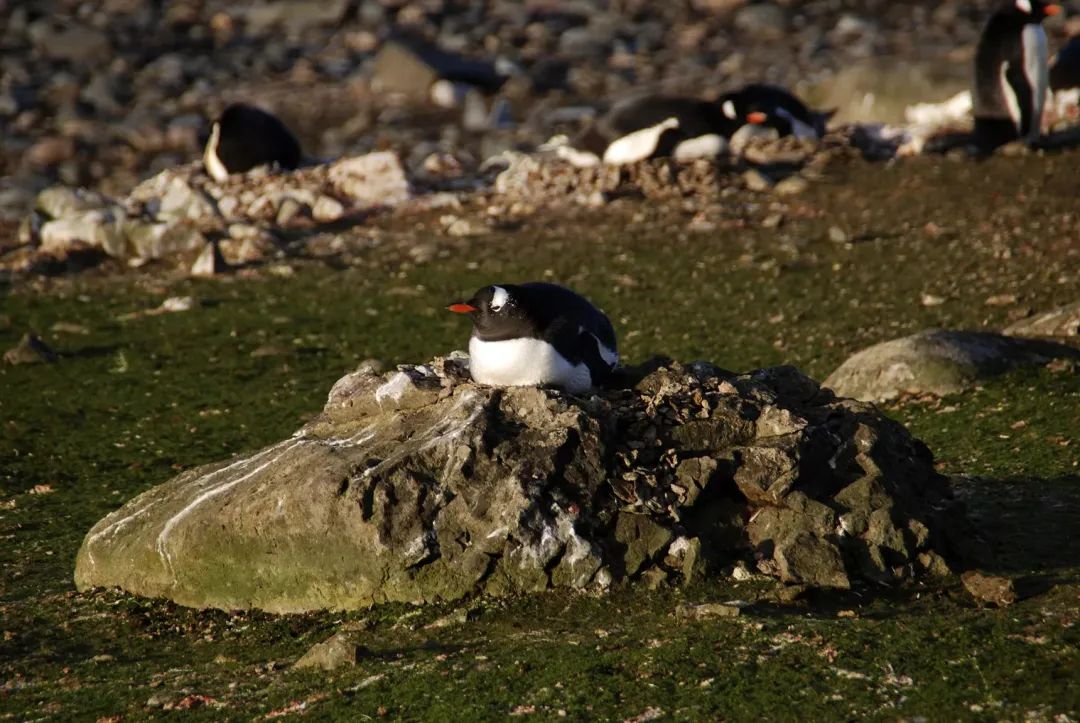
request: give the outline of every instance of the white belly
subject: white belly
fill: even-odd
[[[474,336],[470,340],[470,370],[473,380],[479,383],[494,386],[557,386],[571,392],[579,393],[591,389],[591,375],[585,363],[572,365],[549,344],[541,340],[525,338],[496,341],[484,341]]]
[[[220,141],[220,123],[214,123],[211,134],[204,151],[204,165],[208,173],[212,178],[220,183],[224,182],[229,178],[229,173],[220,159],[217,153],[217,149]]]
[[[604,152],[603,162],[607,164],[619,165],[633,163],[649,158],[656,151],[661,135],[667,130],[676,128],[680,125],[678,119],[672,117],[656,125],[638,130],[621,137],[611,143]]]
[[[1024,71],[1032,92],[1032,115],[1031,126],[1028,133],[1028,140],[1035,140],[1040,136],[1043,110],[1045,103],[1048,85],[1048,51],[1045,31],[1041,25],[1027,24],[1022,32],[1022,42],[1024,61]]]
[[[680,142],[673,151],[673,157],[680,161],[704,158],[716,158],[726,145],[724,140],[719,134],[707,134]]]

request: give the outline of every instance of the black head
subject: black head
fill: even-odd
[[[997,11],[998,15],[1006,16],[1024,23],[1039,23],[1047,17],[1053,16],[1062,12],[1062,5],[1044,2],[1040,0],[1003,0]]]
[[[782,115],[777,113],[775,104],[768,98],[742,90],[729,93],[720,97],[717,102],[724,117],[731,122],[735,130],[747,124],[775,128],[781,136],[790,134],[792,130],[792,123]]]
[[[499,340],[531,335],[537,326],[533,312],[524,301],[519,286],[503,284],[487,286],[479,290],[467,301],[453,303],[446,308],[455,313],[468,314],[472,319],[476,335],[487,340]]]

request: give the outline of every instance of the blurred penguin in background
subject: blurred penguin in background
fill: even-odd
[[[218,182],[223,182],[232,174],[246,172],[261,165],[275,165],[282,170],[292,170],[298,167],[301,159],[301,148],[293,133],[276,116],[253,106],[242,104],[234,104],[227,107],[213,125],[209,139],[205,147],[203,161],[207,173]]]

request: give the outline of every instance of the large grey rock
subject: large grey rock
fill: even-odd
[[[124,231],[126,216],[120,208],[115,208],[89,211],[76,216],[56,219],[43,224],[40,231],[41,250],[47,253],[62,255],[66,253],[77,244],[84,244],[102,249],[108,255],[121,258],[126,255],[127,243]]]
[[[452,357],[382,375],[364,369],[338,380],[321,415],[287,439],[239,458],[194,469],[142,494],[100,521],[87,535],[77,558],[75,580],[80,589],[108,585],[189,605],[286,611],[361,607],[384,601],[418,602],[564,588],[601,590],[621,581],[675,582],[715,572],[739,558],[788,582],[828,587],[910,579],[949,550],[949,535],[964,532],[963,520],[926,447],[869,405],[836,397],[790,367],[736,375],[702,364],[657,363],[627,374],[627,387],[584,397],[535,388],[496,389],[473,384],[462,361]],[[860,564],[867,554],[881,565]]]
[[[930,394],[938,396],[961,392],[981,380],[1023,365],[1042,365],[1055,358],[1080,356],[1080,352],[1069,347],[1044,341],[1018,339],[991,333],[942,330],[931,330],[874,345],[851,356],[822,383],[839,395],[866,401],[878,401],[894,399],[904,394]]]
[[[350,200],[354,209],[368,208],[373,206],[392,205],[407,200],[410,195],[409,185],[402,165],[397,155],[391,152],[377,152],[360,156],[345,158],[330,165],[326,176],[341,198]]]
[[[1027,337],[1062,337],[1075,338],[1080,337],[1080,302],[1076,302],[1014,323],[1004,330],[1005,335]]]
[[[441,48],[416,37],[400,36],[384,42],[374,59],[372,71],[371,86],[376,93],[396,93],[415,100],[430,100],[433,83],[444,79],[450,83],[480,88],[489,91],[497,90],[507,79],[491,61],[467,57]]]

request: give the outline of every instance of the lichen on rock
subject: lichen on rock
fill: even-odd
[[[659,359],[627,373],[620,387],[580,397],[549,389],[483,387],[469,380],[466,357],[453,356],[380,374],[366,367],[336,382],[322,414],[289,438],[247,456],[187,472],[137,497],[99,522],[88,534],[77,559],[77,586],[118,586],[138,594],[167,597],[186,605],[290,611],[362,607],[384,601],[421,602],[562,588],[599,590],[639,578],[651,586],[708,575],[741,560],[790,584],[846,588],[860,580],[894,583],[941,571],[963,517],[925,446],[868,404],[838,398],[789,366],[736,375],[704,363],[686,365]]]

